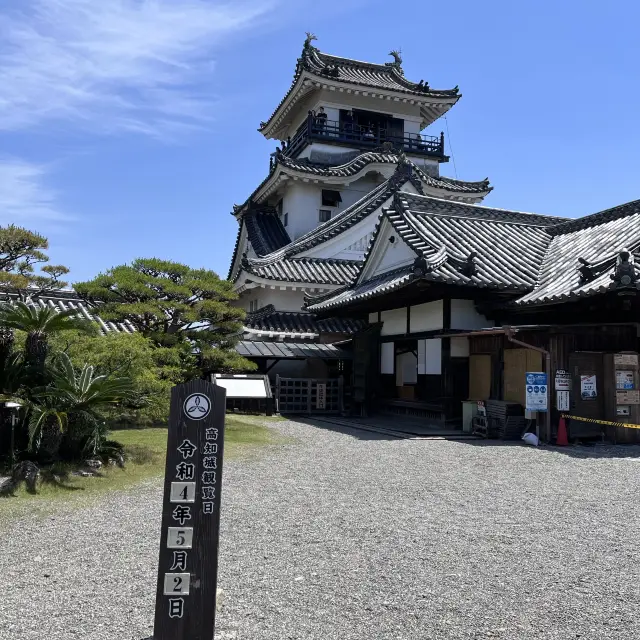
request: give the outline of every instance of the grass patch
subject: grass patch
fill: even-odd
[[[125,447],[127,462],[124,469],[116,467],[101,470],[98,477],[84,477],[71,474],[78,466],[58,465],[42,470],[37,495],[28,494],[22,486],[14,497],[0,498],[0,522],[9,517],[32,514],[34,510],[46,513],[50,512],[60,500],[72,500],[81,504],[106,492],[125,489],[148,480],[163,477],[166,455],[167,429],[159,428],[114,430],[108,438],[118,441]],[[259,447],[272,444],[281,444],[287,441],[263,424],[282,419],[228,414],[225,426],[225,461],[257,453]]]

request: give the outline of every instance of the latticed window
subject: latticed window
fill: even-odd
[[[319,222],[324,223],[322,222],[326,222],[331,219],[331,210],[325,209],[320,209],[319,212]]]

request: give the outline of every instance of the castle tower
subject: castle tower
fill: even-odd
[[[383,207],[387,206],[399,190],[467,203],[479,203],[491,190],[488,180],[469,182],[440,177],[440,164],[448,162],[443,134],[427,135],[422,131],[447,112],[461,97],[457,87],[445,90],[432,89],[426,81],[413,82],[405,78],[399,51],[390,52],[393,62],[375,64],[325,54],[314,47],[315,36],[308,33],[289,89],[268,120],[260,123],[259,131],[266,137],[280,142],[269,162],[269,174],[242,205],[233,206],[239,229],[229,274],[240,297],[239,304],[247,310],[246,338],[258,341],[327,341],[343,338],[357,330],[357,322],[317,323],[313,315],[303,311],[304,295],[328,292],[348,285],[362,260]]]

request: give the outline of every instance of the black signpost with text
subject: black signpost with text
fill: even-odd
[[[224,388],[202,380],[195,380],[172,388],[163,507],[154,629],[153,640],[213,640],[215,621],[221,489],[226,396]]]

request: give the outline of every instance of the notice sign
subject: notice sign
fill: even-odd
[[[626,390],[634,388],[634,375],[633,371],[627,370],[616,370],[616,389],[621,390]]]
[[[548,408],[548,394],[547,377],[546,373],[532,372],[527,372],[525,380],[526,384],[526,410],[531,411],[546,412]]]
[[[633,365],[638,366],[638,354],[614,354],[614,364],[619,365]]]
[[[326,409],[326,383],[318,383],[316,387],[316,409]]]
[[[620,390],[616,392],[616,403],[620,405],[636,405],[640,404],[640,390],[632,390],[620,391]]]
[[[570,391],[556,391],[557,399],[557,409],[560,411],[570,411]]]
[[[555,376],[555,391],[571,391],[571,375],[567,372],[563,370],[557,370]]]
[[[153,640],[192,640],[198,638],[214,638],[219,526],[225,413],[225,388],[200,380],[195,380],[172,388],[165,475],[163,509]]]
[[[591,399],[595,399],[597,396],[597,390],[596,375],[580,375],[581,387],[581,396],[583,400]]]

